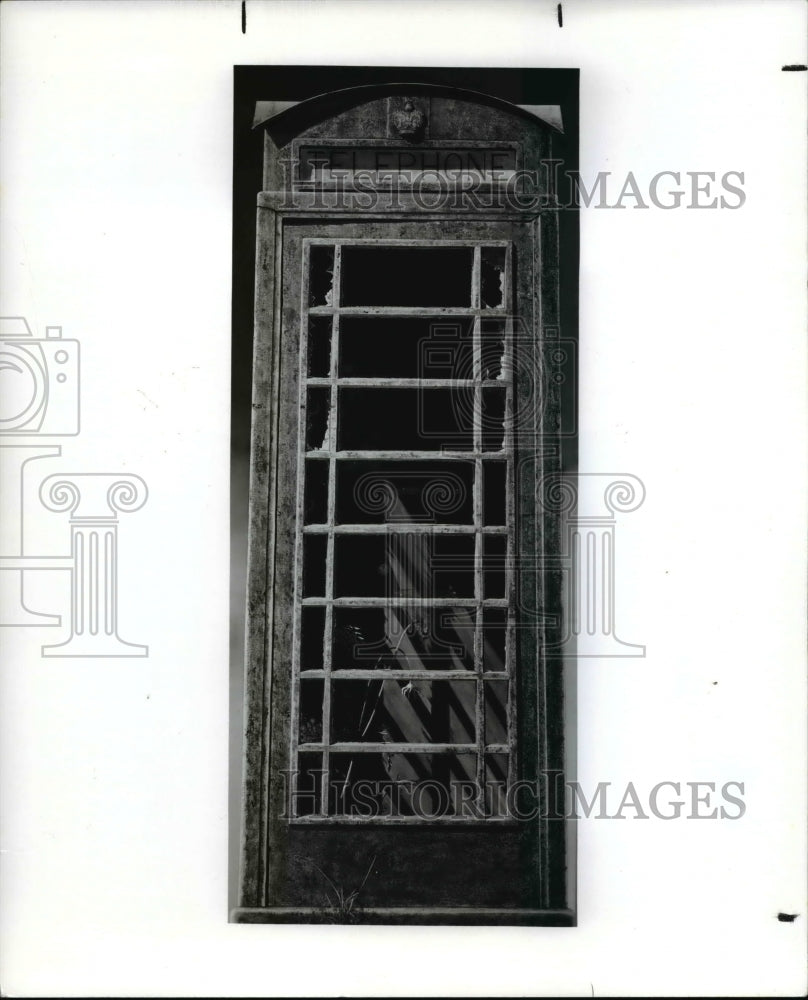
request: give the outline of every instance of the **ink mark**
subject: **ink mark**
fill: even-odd
[[[795,921],[798,915],[799,914],[792,914],[783,912],[779,912],[777,916],[778,921],[783,922],[790,923]]]
[[[562,4],[558,2],[557,7],[557,13],[558,25],[560,28],[563,27],[563,19]]]
[[[782,67],[782,71],[788,72],[797,71],[808,71],[808,65],[798,64],[789,64]]]
[[[241,19],[242,33],[246,35],[246,0],[242,0],[241,9]]]

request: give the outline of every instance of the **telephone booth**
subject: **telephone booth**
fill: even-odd
[[[572,924],[571,851],[564,811],[566,660],[557,653],[568,626],[558,556],[560,506],[545,502],[569,469],[572,444],[564,423],[565,394],[574,380],[574,352],[559,309],[563,271],[553,165],[565,139],[560,106],[518,105],[474,91],[405,82],[349,88],[298,102],[257,102],[255,125],[264,135],[263,186],[258,194],[251,448],[243,834],[239,907],[232,918],[241,922],[331,922]]]

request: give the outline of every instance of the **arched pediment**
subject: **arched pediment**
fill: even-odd
[[[442,98],[469,103],[497,110],[514,117],[537,121],[555,131],[563,134],[563,124],[560,105],[515,104],[494,96],[466,89],[431,84],[403,82],[352,87],[323,94],[300,101],[257,101],[253,127],[265,126],[278,146],[282,146],[308,129],[335,116],[364,104],[389,97],[417,96]]]

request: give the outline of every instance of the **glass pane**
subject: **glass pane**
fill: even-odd
[[[330,373],[331,339],[332,331],[332,319],[330,315],[322,316],[313,315],[309,317],[308,348],[308,377],[328,377]]]
[[[314,245],[310,249],[309,298],[309,305],[312,307],[332,305],[333,293],[334,247]]]
[[[505,680],[498,680],[485,682],[485,745],[507,744],[507,703],[509,682]]]
[[[320,813],[323,776],[322,771],[322,755],[318,753],[305,752],[298,754],[298,762],[297,773],[292,775],[291,794],[293,815],[304,816]]]
[[[344,377],[460,378],[472,378],[473,320],[465,317],[455,319],[364,316],[343,316],[340,325],[339,376]]]
[[[493,388],[482,388],[482,412],[481,417],[482,439],[482,446],[484,450],[503,450],[504,443],[505,389]]]
[[[331,444],[329,430],[330,406],[330,390],[326,388],[311,388],[307,392],[306,431],[306,450],[328,450]]]
[[[483,525],[488,526],[504,526],[506,522],[506,466],[505,462],[485,461],[483,465],[483,484],[482,489],[483,511]]]
[[[473,410],[469,402],[471,395],[440,388],[406,389],[342,389],[339,394],[339,448],[345,450],[439,451],[443,448],[467,451],[473,447]],[[499,446],[503,436],[500,429]]]
[[[473,464],[458,462],[392,462],[340,461],[337,466],[336,503],[336,522],[346,524],[397,522],[468,524],[473,522],[472,498],[474,469]]]
[[[327,539],[325,535],[306,535],[303,542],[303,597],[325,597],[326,555]]]
[[[429,334],[421,343],[421,375],[425,378],[469,379],[474,378],[473,336],[474,322],[463,318],[442,319],[430,321]]]
[[[387,641],[389,627],[391,631],[395,627],[387,623],[388,610],[381,608],[341,608],[337,607],[333,609],[332,632],[332,670],[351,669],[372,669],[395,666],[395,662],[389,656],[391,648]],[[393,640],[393,649],[398,638],[397,634]]]
[[[366,608],[335,608],[333,620],[333,667],[335,671],[347,669],[446,670],[473,670],[474,608],[422,608],[416,602],[412,607]]]
[[[505,380],[508,368],[506,353],[506,329],[504,320],[492,320],[484,317],[480,322],[481,375],[484,380]]]
[[[481,252],[481,307],[486,308],[496,308],[504,305],[505,297],[505,247],[482,247]]]
[[[433,655],[431,660],[427,660],[428,665],[442,669],[474,669],[474,640],[476,621],[476,613],[474,608],[442,608],[433,610],[433,625],[431,635]]]
[[[471,307],[471,279],[473,252],[470,247],[431,247],[344,246],[342,250],[342,306],[382,306]]]
[[[328,480],[329,468],[329,461],[322,459],[315,459],[305,461],[304,516],[304,524],[324,524],[327,520]]]
[[[324,681],[317,679],[301,679],[300,686],[299,717],[299,740],[300,744],[311,743],[319,743],[322,739],[322,722]]]
[[[483,612],[482,636],[483,644],[483,670],[493,672],[506,670],[505,654],[506,644],[506,608],[485,608]]]
[[[458,536],[446,535],[433,537],[433,558],[434,570],[432,575],[435,597],[474,597],[474,539],[470,536]]]
[[[337,815],[380,816],[415,816],[426,819],[442,816],[478,815],[473,806],[476,794],[476,755],[469,753],[418,754],[394,753],[383,754],[373,752],[365,754],[349,754],[331,753],[331,779],[332,791],[329,802],[330,812]]]
[[[415,601],[431,597],[458,597],[469,598],[474,596],[474,538],[470,536],[412,534],[398,533],[394,535],[340,535],[335,537],[334,592],[336,597],[383,597],[406,598]]]
[[[483,541],[484,562],[483,566],[484,590],[484,598],[505,598],[505,571],[506,537],[496,535],[485,535]]]
[[[325,625],[325,609],[321,607],[306,607],[302,609],[301,628],[301,670],[307,670],[322,669],[324,660],[323,651],[323,645]]]
[[[369,596],[384,597],[388,592],[388,587],[393,586],[387,551],[387,539],[382,536],[353,536],[335,535],[334,597],[364,597]]]
[[[476,738],[475,713],[476,682],[472,681],[372,679],[366,680],[335,680],[332,687],[331,706],[331,737],[333,742],[438,743],[474,743]]]

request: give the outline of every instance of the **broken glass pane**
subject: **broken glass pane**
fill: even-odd
[[[312,307],[333,305],[334,246],[313,245],[310,249],[309,296],[309,306]]]
[[[330,410],[330,390],[326,388],[310,388],[307,394],[306,425],[306,450],[328,450],[330,446],[329,424]]]
[[[494,380],[505,381],[508,369],[506,351],[506,329],[504,320],[493,320],[484,318],[480,320],[480,342],[481,374],[483,381]]]
[[[481,308],[497,308],[504,305],[505,297],[505,247],[483,247],[481,251]]]

